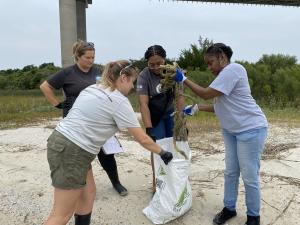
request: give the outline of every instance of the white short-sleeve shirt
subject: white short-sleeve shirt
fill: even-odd
[[[102,145],[119,130],[123,130],[127,128],[140,127],[137,117],[127,97],[117,90],[111,91],[100,86],[96,85],[92,85],[81,91],[72,108],[64,119],[57,125],[56,130],[61,133],[73,142],[85,150],[93,154],[98,154]]]
[[[264,114],[261,109],[256,103],[252,96],[248,80],[247,73],[245,69],[242,65],[235,63],[230,63],[221,71],[209,87],[223,93],[224,94],[215,98],[214,109],[216,114],[220,121],[222,128],[223,128],[231,132],[240,132],[244,131],[268,126],[267,120]]]

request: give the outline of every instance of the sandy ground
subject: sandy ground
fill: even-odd
[[[52,187],[50,183],[49,170],[46,158],[46,141],[57,121],[51,121],[35,126],[30,126],[17,129],[0,130],[0,224],[11,225],[33,225],[42,224],[51,209],[52,203]],[[289,127],[282,125],[270,125],[268,141],[268,154],[263,157],[261,168],[262,200],[261,220],[263,225],[299,225],[300,207],[300,126]],[[129,195],[121,198],[113,189],[105,173],[96,159],[93,163],[93,168],[97,189],[97,194],[92,217],[92,224],[103,225],[148,225],[152,224],[141,212],[147,206],[152,196],[151,189],[151,182],[152,178],[149,155],[143,148],[126,136],[120,134],[120,140],[127,152],[116,155],[120,175],[122,182],[129,190]],[[222,208],[224,159],[224,149],[220,132],[196,132],[198,133],[189,139],[192,150],[192,164],[190,174],[190,178],[193,194],[193,205],[189,212],[168,224],[193,225],[206,225],[210,224],[215,213]],[[227,223],[231,225],[240,225],[245,223],[244,189],[241,181],[238,203],[238,216]],[[74,224],[71,220],[69,224]]]

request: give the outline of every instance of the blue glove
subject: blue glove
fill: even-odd
[[[190,105],[186,106],[183,110],[184,115],[186,115],[190,116],[195,115],[193,114],[199,111],[198,105],[196,104],[193,105]]]
[[[176,68],[176,70],[175,81],[181,83],[179,82],[183,82],[187,79],[182,71],[178,68]]]

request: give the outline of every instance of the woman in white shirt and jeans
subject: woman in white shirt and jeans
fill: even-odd
[[[198,110],[203,111],[214,112],[220,121],[225,145],[225,167],[224,177],[225,181],[224,188],[224,209],[216,215],[212,222],[219,225],[223,224],[229,219],[236,216],[236,203],[238,194],[239,178],[241,173],[245,188],[247,212],[247,225],[260,225],[260,182],[259,178],[260,162],[260,157],[262,153],[267,133],[268,124],[265,115],[252,97],[246,70],[243,66],[237,63],[231,63],[230,59],[233,53],[230,47],[222,43],[215,43],[207,49],[204,57],[209,69],[216,77],[212,83],[206,88],[202,87],[187,79],[179,69],[176,76],[176,82],[182,82],[200,97],[206,100],[214,98],[214,106],[208,106],[200,105],[190,106],[185,108],[185,113],[191,115]]]

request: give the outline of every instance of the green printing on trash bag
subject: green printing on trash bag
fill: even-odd
[[[167,175],[167,174],[163,167],[161,166],[160,165],[158,174],[161,176]]]
[[[188,199],[189,194],[187,189],[187,185],[185,185],[185,187],[180,196],[177,202],[178,203],[176,203],[174,208],[180,209],[185,204],[187,197]]]

